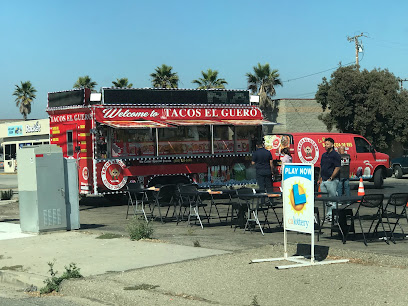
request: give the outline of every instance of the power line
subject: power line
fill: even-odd
[[[288,82],[305,78],[319,74],[329,71],[337,69],[341,66],[341,64],[335,67],[331,68],[325,70],[310,74],[298,77],[291,79],[289,79],[281,82]],[[351,63],[348,63],[344,66],[348,66],[355,63],[353,62],[349,62]]]

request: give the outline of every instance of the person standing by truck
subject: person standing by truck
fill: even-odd
[[[256,171],[256,180],[259,187],[260,192],[266,192],[264,191],[272,187],[272,176],[273,162],[272,155],[270,151],[265,149],[263,141],[258,141],[256,145],[257,149],[253,154],[252,160],[252,164],[255,165]]]
[[[286,147],[282,150],[282,154],[284,154],[284,155],[281,159],[282,164],[291,163],[292,163],[292,157],[288,148]]]
[[[340,196],[350,196],[349,178],[350,168],[350,155],[345,152],[345,148],[344,146],[340,146],[338,152],[340,154],[341,160],[340,177],[337,191],[337,195]]]
[[[320,177],[318,183],[320,186],[321,192],[325,192],[328,193],[328,196],[336,196],[339,179],[339,173],[341,165],[341,158],[339,154],[334,150],[334,140],[330,137],[325,139],[325,148],[326,152],[323,153],[321,157],[320,173]],[[332,215],[333,203],[328,201],[327,206],[326,219],[331,221]]]

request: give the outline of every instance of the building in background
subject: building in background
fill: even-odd
[[[50,128],[49,119],[37,119],[39,120],[16,121],[1,120],[4,121],[0,125],[0,135],[1,153],[3,154],[4,162],[4,172],[16,172],[17,169],[16,156],[18,149],[24,146],[47,144],[49,143],[49,136]]]
[[[319,119],[318,116],[327,112],[328,111],[323,112],[320,103],[319,105],[315,99],[276,99],[274,101],[275,105],[273,115],[272,113],[273,118],[267,118],[279,124],[274,126],[273,127],[273,133],[278,133],[311,132],[329,132],[324,122]],[[338,132],[338,130],[334,128],[331,132]]]

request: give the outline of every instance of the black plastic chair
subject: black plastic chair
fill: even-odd
[[[163,217],[161,212],[161,208],[163,207],[167,207],[165,218],[166,219],[168,218],[168,214],[171,207],[173,207],[174,208],[172,217],[174,217],[175,212],[177,203],[177,186],[173,184],[170,184],[166,185],[162,185],[156,196],[154,200],[154,205],[152,209],[152,216],[156,206],[158,209],[161,222],[164,223],[163,221]]]
[[[215,188],[211,190],[216,192],[219,191],[223,193],[219,194],[210,194],[208,198],[209,199],[211,204],[209,212],[209,216],[211,217],[212,208],[214,207],[217,213],[219,221],[221,222],[225,217],[225,222],[228,222],[228,219],[233,213],[235,207],[235,210],[238,204],[234,199],[236,198],[236,191],[231,189],[221,188],[218,186]],[[227,211],[225,216],[221,216],[220,211],[217,206],[225,206],[227,207]]]
[[[145,220],[148,221],[146,215],[144,208],[145,193],[143,189],[144,189],[143,185],[140,183],[128,183],[126,186],[126,191],[128,195],[128,204],[127,208],[126,219],[128,218],[130,205],[133,209],[135,215],[139,212],[143,213]],[[141,209],[138,209],[139,204]],[[139,202],[140,200],[140,205]]]
[[[234,222],[235,226],[234,231],[235,231],[237,227],[244,228],[245,224],[245,221],[246,213],[248,209],[248,205],[247,201],[239,197],[246,194],[250,194],[254,193],[252,188],[242,187],[243,188],[236,189],[236,197],[237,201],[235,205],[232,206],[231,219],[231,227]]]
[[[393,243],[395,243],[395,230],[398,224],[400,228],[402,233],[402,237],[404,240],[406,236],[400,223],[400,219],[405,219],[408,225],[408,218],[406,210],[408,199],[408,193],[394,193],[390,195],[390,196],[386,205],[384,209],[384,214],[387,219],[388,223],[390,227],[390,231]],[[395,226],[391,229],[391,224]],[[392,219],[392,222],[389,221]]]
[[[253,189],[249,188],[242,188],[237,190],[237,195],[243,209],[245,206],[247,209],[247,219],[245,224],[244,231],[248,228],[251,230],[250,222],[255,222],[259,227],[262,235],[265,235],[263,230],[266,224],[270,228],[268,220],[268,213],[269,207],[267,197],[263,198],[250,198],[254,193]],[[259,216],[259,212],[263,212],[265,217],[264,221],[264,225],[262,226],[258,216]]]
[[[199,208],[202,208],[209,223],[209,217],[205,209],[208,204],[203,203],[202,199],[196,185],[194,184],[187,185],[178,185],[178,195],[179,213],[177,219],[177,225],[188,209],[188,224],[190,225],[191,216],[196,217],[199,222],[202,229],[203,229],[203,224],[199,212]],[[183,208],[184,212],[182,213]],[[204,196],[204,194],[201,195]]]
[[[283,205],[282,196],[278,197],[268,197],[268,203],[267,201],[268,207],[270,210],[271,208],[273,212],[280,228],[281,227],[283,226],[283,216],[282,219],[279,219],[276,209],[282,209],[282,215],[283,213]],[[281,193],[281,191],[280,187],[273,187],[271,188],[267,188],[266,192],[269,194]]]
[[[363,196],[360,202],[356,212],[354,216],[351,216],[351,224],[354,224],[356,219],[358,219],[362,233],[365,245],[367,246],[367,239],[371,233],[371,235],[378,234],[377,228],[381,224],[383,231],[383,237],[385,242],[389,245],[388,237],[384,226],[383,219],[384,213],[383,208],[383,204],[384,194],[372,194]],[[369,229],[365,234],[362,223],[364,221],[371,221]],[[346,240],[350,230],[348,230],[346,234]],[[373,229],[373,232],[370,230]]]

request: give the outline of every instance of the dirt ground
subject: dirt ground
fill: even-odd
[[[385,304],[398,305],[406,305],[408,301],[405,288],[408,263],[407,250],[408,239],[388,245],[383,240],[375,240],[366,247],[358,236],[356,241],[349,241],[344,246],[335,234],[332,238],[329,229],[325,227],[316,248],[317,259],[347,258],[351,263],[282,270],[275,269],[276,263],[247,264],[254,258],[282,257],[283,253],[283,231],[274,222],[263,237],[257,228],[250,232],[232,226],[228,223],[219,221],[214,209],[210,223],[203,221],[204,229],[193,223],[190,227],[184,220],[177,225],[174,219],[162,224],[158,219],[152,222],[154,232],[153,237],[160,242],[191,246],[197,244],[202,247],[231,251],[230,254],[209,257],[195,260],[91,277],[80,280],[69,281],[63,284],[62,301],[69,302],[73,305],[209,305],[313,305],[381,305]],[[100,196],[82,199],[80,207],[81,232],[98,234],[111,233],[122,235],[124,239],[128,239],[127,225],[132,217],[126,219],[127,204],[108,201]],[[290,255],[297,254],[304,255],[310,253],[310,236],[296,233],[288,233]],[[19,222],[18,202],[0,206],[0,221]],[[226,215],[225,205],[219,213]],[[14,294],[13,298],[22,299],[21,295]],[[271,222],[276,220],[270,216]]]

